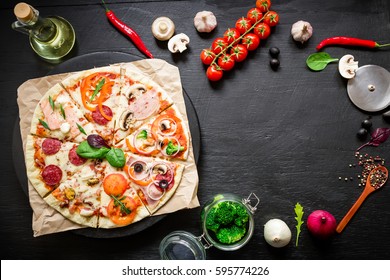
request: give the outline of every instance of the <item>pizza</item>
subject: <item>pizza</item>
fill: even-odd
[[[68,219],[80,225],[96,228],[114,228],[126,226],[153,215],[174,196],[181,183],[190,147],[190,136],[187,122],[167,92],[147,76],[120,65],[90,69],[72,74],[48,90],[37,104],[32,118],[30,132],[27,137],[25,153],[26,170],[30,183],[45,202]]]

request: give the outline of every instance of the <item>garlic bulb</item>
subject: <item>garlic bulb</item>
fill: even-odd
[[[264,226],[264,237],[267,243],[272,246],[278,248],[286,246],[290,241],[291,239],[291,231],[285,222],[279,219],[270,219]]]
[[[291,34],[294,40],[297,41],[301,42],[302,44],[308,40],[312,35],[313,31],[313,28],[309,22],[304,21],[300,20],[293,24],[291,30]]]
[[[217,21],[215,15],[210,11],[200,11],[202,12],[198,12],[194,18],[194,25],[198,32],[210,32],[215,29],[215,28],[217,25]]]

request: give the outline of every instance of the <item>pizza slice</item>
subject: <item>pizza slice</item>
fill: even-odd
[[[156,158],[135,156],[129,153],[127,155],[127,161],[124,169],[130,178],[131,186],[136,190],[138,195],[150,213],[153,214],[169,201],[169,200],[175,193],[180,183],[184,170],[184,165]]]
[[[140,127],[133,133],[125,138],[125,141],[122,141],[121,148],[126,151],[129,151],[135,154],[147,156],[156,156],[168,159],[176,159],[185,160],[188,158],[190,142],[189,133],[187,127],[187,123],[184,121],[175,105],[174,105],[169,108]]]
[[[80,157],[76,152],[78,144],[70,142],[61,142],[60,140],[53,138],[42,138],[35,136],[29,135],[27,136],[26,147],[25,160],[28,178],[41,197],[44,197],[56,188],[62,183],[68,180],[79,170],[84,167],[94,163],[93,160],[88,160]]]
[[[98,224],[98,219],[100,214],[101,194],[101,186],[103,179],[103,169],[100,162],[96,161],[87,165],[83,165],[81,169],[61,183],[57,188],[44,198],[47,203],[68,219],[82,225],[96,228]]]
[[[125,68],[125,73],[123,77],[123,85],[120,92],[118,113],[115,128],[114,143],[118,143],[128,135],[132,133],[145,122],[168,108],[173,104],[173,100],[163,88],[145,76],[135,72],[130,71]]]
[[[35,109],[32,119],[30,134],[42,137],[56,138],[56,139],[74,142],[80,142],[86,139],[88,133],[96,133],[93,125],[89,123],[80,110],[77,105],[66,91],[62,88],[60,84],[56,84],[42,97]]]
[[[86,118],[93,124],[98,134],[102,136],[108,143],[111,143],[113,135],[117,110],[119,99],[120,89],[122,85],[122,78],[120,66],[107,66],[78,72],[65,79],[61,84],[76,102]]]
[[[130,186],[130,182],[126,173],[121,169],[114,168],[110,166],[106,167],[105,177],[102,183],[101,200],[100,215],[98,225],[99,228],[113,228],[126,226],[141,220],[146,217],[150,216],[150,214],[138,196],[134,188]]]

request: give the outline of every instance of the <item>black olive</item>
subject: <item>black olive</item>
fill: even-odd
[[[143,165],[139,163],[136,163],[134,166],[134,171],[137,173],[141,173],[143,170]]]
[[[275,58],[274,58],[270,60],[270,65],[272,69],[276,71],[280,64],[279,60]]]
[[[280,50],[276,47],[271,47],[269,50],[269,52],[271,56],[271,57],[276,58],[277,58],[280,52]]]
[[[360,128],[357,133],[357,137],[362,140],[363,140],[367,137],[368,133],[367,129],[363,128]]]
[[[372,127],[372,121],[369,119],[365,119],[361,124],[362,127],[368,130]]]
[[[163,179],[159,182],[159,187],[163,189],[166,189],[167,188],[169,184],[167,180]]]

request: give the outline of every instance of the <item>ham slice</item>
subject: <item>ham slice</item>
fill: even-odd
[[[138,120],[142,120],[147,118],[153,115],[159,108],[159,104],[160,102],[159,97],[156,91],[154,90],[149,90],[143,94],[141,98],[138,98],[131,102],[129,106],[129,110],[133,112],[133,117]]]
[[[61,123],[59,119],[59,115],[54,112],[48,100],[43,100],[40,102],[40,106],[42,110],[45,117],[46,122],[51,130],[55,130],[60,129],[60,127]]]

